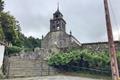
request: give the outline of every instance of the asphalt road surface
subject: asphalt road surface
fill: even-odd
[[[104,80],[102,79],[94,79],[90,78],[92,79],[88,78],[78,77],[69,76],[65,76],[60,75],[56,76],[52,76],[40,77],[36,77],[26,78],[22,78],[8,79],[3,79],[6,80]]]

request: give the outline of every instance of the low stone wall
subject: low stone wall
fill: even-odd
[[[57,72],[57,70],[49,66],[45,60],[37,59],[22,59],[18,57],[14,56],[7,58],[6,61],[6,76],[7,78],[20,77],[29,77],[42,76],[55,75]]]
[[[90,50],[98,52],[106,51],[110,50],[108,48],[108,42],[97,42],[95,43],[83,43],[81,48],[87,49],[91,49]],[[120,52],[120,42],[118,41],[113,42],[115,43],[116,50],[118,51],[119,50]]]

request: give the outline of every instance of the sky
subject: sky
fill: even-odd
[[[49,20],[53,17],[53,13],[56,11],[58,2],[59,2],[59,5],[61,13],[64,15],[64,19],[65,19],[67,23],[66,27],[67,31],[67,33],[69,33],[71,29],[73,36],[74,36],[82,43],[100,42],[107,41],[107,35],[105,23],[104,9],[103,0],[5,0],[5,11],[9,11],[11,15],[15,16],[15,17],[19,22],[23,33],[27,36],[32,36],[36,38],[41,38],[42,34],[43,35],[45,36],[49,31],[49,27],[50,23]],[[118,40],[120,32],[119,28],[120,20],[120,0],[110,0],[109,4],[110,8],[111,18],[113,28],[114,38],[116,40]]]

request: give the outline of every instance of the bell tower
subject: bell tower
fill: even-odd
[[[59,5],[57,9],[57,10],[53,15],[53,19],[50,20],[50,32],[60,31],[64,31],[65,33],[66,29],[66,22],[63,18],[63,16],[61,12],[59,10]]]

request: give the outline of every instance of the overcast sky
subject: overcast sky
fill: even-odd
[[[14,15],[16,18],[20,23],[22,30],[23,33],[27,36],[32,36],[40,39],[43,34],[44,36],[48,33],[49,29],[49,20],[52,18],[54,11],[55,13],[57,6],[58,1],[60,5],[60,10],[64,16],[64,20],[65,19],[67,23],[66,27],[67,29],[68,34],[70,30],[72,30],[72,34],[81,42],[84,43],[93,42],[97,42],[106,41],[107,39],[106,28],[105,24],[104,11],[103,0],[5,0],[5,11],[10,11],[11,15]],[[120,22],[120,0],[110,0],[112,4],[111,3],[112,8],[110,8],[111,11],[112,21],[114,36],[115,39],[118,39],[118,34],[118,29]],[[118,25],[116,24],[117,22],[118,24]]]

